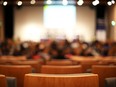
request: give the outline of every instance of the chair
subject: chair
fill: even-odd
[[[93,66],[92,67],[92,73],[97,74],[98,74],[99,78],[99,84],[100,82],[99,86],[101,87],[105,87],[105,78],[114,77],[116,77],[116,66],[107,66],[99,65],[95,65]]]
[[[73,61],[69,60],[50,60],[52,61],[48,61],[47,60],[46,65],[54,65],[61,66],[66,65],[64,66],[69,65],[75,65],[75,63]]]
[[[99,65],[99,62],[101,58],[97,57],[99,58],[95,57],[91,57],[77,56],[71,56],[73,57],[69,59],[76,62],[78,62],[81,66],[82,64],[83,71],[84,73],[91,72],[92,65]]]
[[[16,77],[17,81],[16,80],[17,83],[17,87],[23,87],[24,79],[25,74],[31,73],[32,70],[31,66],[27,65],[24,66],[24,65],[17,66],[13,65],[0,65],[0,74],[3,74],[10,77]]]
[[[112,77],[114,78],[106,78],[105,81],[105,87],[116,87],[116,77]]]
[[[102,64],[107,65],[115,65],[116,63],[116,62],[115,58],[105,58],[107,59],[102,59],[101,62]]]
[[[25,77],[24,83],[24,87],[91,87],[95,86],[93,87],[98,87],[99,83],[98,85],[98,75],[94,74],[26,74]]]
[[[9,61],[23,61],[27,60],[26,56],[1,56],[0,60],[1,59],[11,62]]]
[[[90,73],[92,68],[92,65],[99,65],[99,62],[94,60],[84,60],[80,62],[80,64],[82,67],[84,73]]]
[[[28,61],[14,61],[10,64],[17,65],[30,65],[34,70],[34,72],[38,72],[36,73],[40,72],[41,66],[40,61],[30,60],[26,60]]]
[[[69,74],[78,73],[82,73],[82,67],[80,65],[74,66],[61,66],[47,65],[43,65],[41,69],[41,73],[52,74]]]
[[[8,65],[15,61],[26,61],[27,60],[26,56],[1,56],[0,59],[0,64],[3,65],[1,64],[5,65]]]
[[[7,83],[5,75],[0,75],[0,87],[7,87]]]
[[[9,87],[17,87],[16,84],[16,78],[14,77],[6,77],[7,82],[8,86]]]

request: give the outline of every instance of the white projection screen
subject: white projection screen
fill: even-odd
[[[60,37],[64,37],[64,36],[68,38],[66,39],[73,39],[74,34],[73,30],[76,24],[76,7],[73,5],[61,6],[63,5],[51,5],[49,6],[44,6],[44,25],[45,27],[48,31],[49,36],[53,37],[53,38],[57,37],[55,38]]]
[[[38,42],[41,39],[49,37],[52,38],[62,38],[64,37],[68,39],[69,40],[71,40],[76,37],[74,36],[80,35],[86,41],[92,41],[95,36],[95,20],[96,16],[95,14],[95,10],[91,8],[88,6],[83,6],[81,7],[70,5],[65,6],[61,5],[51,5],[47,6],[23,6],[23,7],[19,9],[15,8],[14,15],[15,15],[14,22],[15,20],[14,26],[15,30],[14,31],[14,39],[20,38],[21,41],[25,41],[30,40]]]
[[[50,5],[52,6],[45,6],[44,9],[44,24],[46,28],[57,28],[55,29],[60,28],[66,28],[70,27],[71,28],[75,26],[76,22],[76,7],[74,6],[68,5],[70,6],[55,5],[57,6],[53,5],[54,6]]]

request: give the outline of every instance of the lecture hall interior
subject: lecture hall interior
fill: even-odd
[[[116,0],[0,0],[0,87],[116,87]]]

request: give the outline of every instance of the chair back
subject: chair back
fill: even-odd
[[[26,74],[25,76],[24,87],[91,87],[95,86],[93,87],[98,87],[99,83],[98,85],[98,75],[96,74]]]
[[[82,73],[82,67],[80,65],[72,66],[59,66],[47,65],[43,65],[41,68],[41,73],[48,74],[71,74],[78,73]]]
[[[0,74],[2,74],[6,76],[12,77],[16,77],[17,83],[17,87],[23,87],[24,83],[24,78],[25,74],[31,73],[32,71],[32,67],[28,65],[23,66],[25,65],[20,66],[22,65],[18,66],[12,65],[0,65]]]
[[[98,87],[106,87],[104,86],[105,82],[105,78],[116,77],[116,66],[111,66],[99,65],[95,65],[93,66],[92,67],[92,73],[97,74],[98,74],[99,78],[99,81],[100,85],[99,83],[100,86]]]

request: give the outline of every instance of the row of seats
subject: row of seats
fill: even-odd
[[[51,65],[53,66],[49,65],[46,65],[42,66],[42,68],[41,72],[43,73],[52,74],[66,74],[69,73],[67,74],[74,73],[82,73],[83,71],[82,70],[82,66],[55,66]],[[92,73],[98,74],[99,75],[99,79],[100,87],[104,87],[105,83],[104,85],[105,78],[114,77],[116,77],[116,66],[108,66],[104,65],[106,66],[101,65],[103,66],[97,65],[98,66],[95,65],[93,66],[92,67]]]
[[[16,77],[17,81],[17,87],[23,87],[24,83],[24,78],[25,74],[32,73],[32,67],[28,65],[17,66],[11,65],[12,66],[6,65],[0,65],[0,74],[2,74],[6,76],[15,77]],[[63,75],[66,74],[73,74],[82,73],[81,68],[81,66],[57,66],[46,65],[42,66],[42,68],[41,73],[46,74],[60,74],[58,75],[63,74]],[[104,87],[104,84],[105,78],[114,77],[116,77],[116,66],[93,66],[92,69],[92,73],[97,74],[98,74],[99,78],[99,81],[100,87]]]
[[[52,58],[52,61],[45,61],[47,65],[68,65],[83,64],[96,64],[107,65],[112,64],[116,65],[116,58],[114,57],[100,57],[102,56],[94,57],[85,57],[75,56],[77,57],[73,56],[68,60],[61,60],[63,61],[59,60],[53,60]],[[26,56],[0,56],[0,64],[12,63],[14,60],[14,62],[19,61],[26,61],[27,60]],[[69,61],[70,60],[72,61]]]
[[[111,58],[103,59],[106,63],[106,61],[108,62],[109,60],[110,64],[110,65],[112,64],[114,65],[112,66],[103,66],[104,65],[109,65],[109,64],[104,64],[102,63],[101,65],[101,61],[98,61],[98,59],[91,59],[87,58],[87,59],[80,58],[75,60],[76,59],[71,60],[73,59],[67,60],[56,60],[46,61],[46,63],[43,63],[39,61],[29,60],[16,60],[15,58],[15,61],[12,57],[7,57],[12,59],[8,59],[11,60],[6,62],[9,64],[1,65],[0,67],[1,67],[5,66],[7,68],[6,71],[5,70],[5,68],[3,69],[4,70],[0,69],[0,74],[3,74],[7,76],[14,77],[16,77],[17,82],[17,87],[23,87],[25,80],[24,82],[24,78],[25,74],[26,74],[30,73],[35,72],[39,74],[39,73],[50,74],[56,74],[54,75],[61,74],[59,75],[64,74],[62,75],[67,74],[75,74],[79,73],[88,72],[87,70],[89,70],[93,73],[98,74],[99,78],[99,82],[100,86],[98,87],[104,87],[105,79],[106,78],[112,77],[116,77],[115,72],[116,74],[116,67],[114,63],[115,62],[114,59],[115,61],[114,57],[112,60]],[[30,67],[29,72],[27,72],[21,73],[27,69],[23,67],[28,67],[29,69]],[[12,71],[11,67],[14,68],[15,68],[16,65],[16,69],[13,69]],[[3,59],[6,57],[0,59],[4,60]],[[17,76],[16,75],[16,73],[18,73]],[[6,73],[2,72],[5,71],[5,72]],[[15,73],[15,75],[12,74]],[[18,69],[19,67],[19,71]],[[95,66],[96,65],[98,66]],[[20,76],[21,75],[23,76]],[[18,80],[19,79],[21,80]]]
[[[94,87],[99,87],[98,84],[98,75],[96,74],[67,74],[69,75],[63,74],[62,75],[54,74],[50,75],[52,74],[26,74],[25,77],[24,83],[24,87],[92,87],[94,84]],[[6,80],[5,76],[4,75],[0,75],[0,87],[7,87]]]
[[[0,64],[5,64],[10,65],[8,64],[13,65],[31,65],[35,70],[35,72],[40,72],[41,64],[44,65],[42,64],[51,65],[66,65],[64,66],[69,65],[81,65],[83,68],[83,70],[81,71],[86,72],[91,72],[92,65],[116,65],[116,58],[112,57],[92,57],[94,58],[89,57],[85,58],[86,57],[73,57],[69,60],[57,60],[45,61],[45,62],[41,60],[33,61],[35,60],[27,60],[25,56],[16,56],[18,57],[10,56],[1,56],[0,59]]]
[[[77,57],[75,58],[73,58],[69,60],[54,60],[48,61],[47,60],[46,65],[52,65],[61,66],[66,65],[64,66],[75,65],[81,65],[82,67],[82,72],[86,73],[91,72],[91,69],[93,65],[114,65],[115,67],[116,63],[116,58],[103,58],[105,59],[101,58],[92,58],[88,57],[90,58]]]
[[[59,87],[57,86],[64,87],[75,87],[76,84],[76,87],[92,87],[94,84],[94,87],[99,87],[98,84],[98,75],[94,74],[87,74],[89,75],[85,74],[86,75],[82,74],[77,74],[79,75],[75,74],[71,75],[71,73],[69,76],[67,75],[68,76],[64,75],[57,75],[53,74],[55,75],[45,74],[47,75],[43,74],[26,74],[25,77],[24,83],[24,87],[52,87],[50,86],[55,87]],[[5,76],[6,75],[0,75],[0,87],[16,87],[15,83],[14,83],[10,81],[9,80],[8,84],[7,86],[7,81],[5,80],[7,80]],[[116,87],[116,77],[112,77],[114,78],[106,78],[105,81],[105,87]],[[55,80],[53,79],[57,79],[57,83]],[[49,81],[50,77],[51,79],[49,83]],[[77,78],[77,80],[73,79],[76,78]],[[84,84],[86,83],[87,85]],[[40,79],[41,77],[42,79]],[[41,80],[41,82],[39,81]],[[67,82],[68,81],[70,82]],[[9,85],[11,86],[8,86]]]

